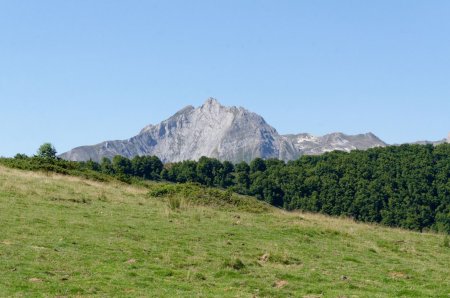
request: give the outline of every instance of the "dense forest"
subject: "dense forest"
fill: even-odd
[[[164,180],[177,183],[193,182],[208,186],[226,188],[241,194],[252,195],[273,205],[290,210],[297,209],[337,216],[347,216],[359,221],[380,223],[385,225],[422,231],[431,230],[450,233],[450,144],[433,145],[405,145],[371,149],[364,151],[355,150],[349,153],[336,151],[317,156],[303,156],[297,160],[286,163],[275,159],[264,160],[258,158],[249,163],[243,162],[236,164],[211,158],[203,157],[198,160],[163,164],[156,156],[144,156],[131,159],[116,155],[112,160],[105,158],[99,163],[91,161],[85,162],[70,162],[56,158],[56,150],[48,147],[40,150],[35,158],[19,154],[13,159],[1,159],[1,163],[15,167],[37,170],[55,171],[62,173],[90,173],[98,178],[113,176],[127,182],[134,177],[153,180]]]

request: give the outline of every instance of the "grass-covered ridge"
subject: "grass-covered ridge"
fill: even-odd
[[[202,188],[195,185],[180,186],[157,183],[143,186],[126,184],[115,181],[99,182],[76,177],[23,171],[0,167],[0,268],[2,275],[0,282],[0,296],[33,297],[37,296],[128,297],[339,297],[448,297],[450,290],[449,280],[450,248],[444,235],[421,233],[356,223],[351,220],[300,213],[289,213],[268,207],[248,197],[242,198],[247,204],[236,203],[240,198],[230,193]],[[220,198],[229,199],[227,206],[214,207]],[[202,200],[191,200],[197,196],[204,196]],[[254,206],[245,211],[247,205]]]
[[[227,191],[215,188],[211,188],[192,183],[177,184],[158,183],[147,185],[150,190],[148,194],[150,197],[161,198],[166,198],[169,206],[172,210],[176,210],[182,207],[182,205],[205,206],[219,208],[222,210],[247,211],[245,212],[260,213],[270,211],[273,207],[266,203],[259,201],[252,197],[240,195],[228,190]]]
[[[355,150],[349,153],[336,151],[317,156],[303,156],[294,161],[286,162],[280,160],[256,158],[248,164],[244,162],[233,164],[227,161],[220,161],[214,158],[202,157],[197,161],[187,161],[163,164],[157,156],[136,156],[131,159],[121,156],[116,156],[111,160],[104,157],[99,164],[93,161],[77,162],[62,160],[56,157],[56,150],[47,142],[39,148],[37,156],[31,157],[18,153],[15,158],[0,158],[0,164],[15,168],[73,175],[99,181],[120,180],[129,183],[138,183],[143,180],[152,181],[167,181],[177,183],[194,183],[210,187],[219,187],[239,194],[253,196],[272,205],[289,210],[298,210],[352,218],[358,221],[380,223],[387,226],[404,228],[420,231],[432,231],[450,234],[450,144],[432,145],[405,145],[371,149],[364,151]]]

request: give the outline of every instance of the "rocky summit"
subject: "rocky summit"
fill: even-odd
[[[317,137],[307,134],[290,135],[282,136],[260,116],[241,107],[228,107],[221,105],[216,99],[210,98],[199,108],[188,106],[178,112],[168,119],[156,125],[149,125],[143,128],[139,134],[127,140],[108,141],[95,145],[78,147],[64,153],[60,157],[67,160],[82,161],[90,160],[99,161],[104,157],[111,158],[116,155],[120,155],[130,158],[139,155],[156,155],[164,162],[174,162],[186,160],[197,160],[202,156],[211,157],[234,162],[249,161],[258,157],[265,158],[276,158],[284,160],[292,160],[303,154],[320,154],[328,151],[339,150],[349,151],[355,149],[364,149],[387,145],[371,133],[353,136],[338,133]]]

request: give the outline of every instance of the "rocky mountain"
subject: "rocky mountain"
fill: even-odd
[[[322,136],[314,136],[308,133],[304,133],[293,135],[285,135],[286,138],[293,143],[294,147],[302,154],[311,155],[315,155],[336,150],[344,151],[348,152],[355,149],[364,150],[369,148],[386,146],[388,144],[385,143],[372,133],[368,133],[355,135],[348,135],[338,132],[333,133]]]
[[[413,142],[409,142],[405,144],[420,145],[431,145],[435,146],[440,145],[446,143],[450,143],[450,133],[448,133],[448,136],[449,137],[434,141],[425,140],[421,140]],[[400,145],[402,144],[392,144],[396,146]]]
[[[127,140],[117,141],[107,141],[96,145],[78,147],[60,155],[64,159],[81,161],[91,159],[98,162],[102,157],[111,158],[116,155],[122,155],[126,157],[132,157],[138,155],[156,155],[164,162],[173,162],[185,160],[195,160],[203,156],[214,157],[221,160],[238,161],[249,161],[257,157],[268,158],[277,158],[285,160],[293,159],[298,156],[298,152],[291,143],[277,133],[275,129],[266,123],[262,117],[241,107],[224,107],[217,100],[210,98],[200,107],[196,108],[189,106],[184,108],[168,119],[156,125],[150,125],[142,129],[139,134]]]
[[[431,144],[431,145],[435,146],[446,143],[450,143],[450,138],[446,139],[442,139],[437,141],[428,141],[426,140],[422,141],[418,141],[410,143],[410,144],[427,145]]]
[[[184,108],[168,119],[156,125],[149,125],[143,128],[139,134],[127,140],[107,141],[96,145],[77,147],[59,156],[65,159],[79,161],[89,160],[100,161],[102,157],[111,158],[116,155],[121,155],[129,158],[139,155],[156,155],[164,162],[173,162],[185,160],[197,160],[202,156],[206,156],[234,162],[249,161],[257,157],[266,158],[276,158],[284,160],[292,160],[303,154],[319,154],[334,150],[340,150],[349,151],[355,149],[364,149],[387,145],[371,133],[351,136],[340,133],[334,133],[320,137],[304,134],[282,136],[260,116],[241,107],[224,107],[217,100],[210,98],[201,106],[197,108],[190,106]]]

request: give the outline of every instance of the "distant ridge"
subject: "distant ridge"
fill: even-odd
[[[434,146],[446,143],[450,143],[450,133],[449,131],[447,138],[442,139],[437,141],[430,141],[426,140],[413,142],[409,143],[410,144],[429,145],[427,144],[436,145]]]
[[[348,135],[338,132],[333,133],[322,136],[315,136],[305,133],[293,135],[286,135],[285,137],[291,141],[299,152],[306,155],[315,155],[336,150],[344,151],[348,152],[356,149],[363,150],[375,147],[382,147],[388,145],[372,133],[368,133],[355,135]]]
[[[409,144],[426,145],[438,145],[450,142],[447,140],[449,139],[441,139],[443,140],[433,141],[428,141],[426,140],[422,141],[418,141],[410,143]]]
[[[169,118],[156,125],[149,125],[143,128],[139,134],[127,140],[106,141],[95,145],[78,147],[60,155],[63,159],[78,161],[94,160],[99,161],[104,157],[111,158],[116,155],[121,155],[129,158],[139,155],[156,155],[164,162],[175,162],[185,160],[197,160],[202,156],[206,156],[234,162],[249,161],[257,157],[266,158],[277,158],[283,160],[293,160],[304,154],[321,154],[325,152],[336,150],[349,151],[356,149],[365,149],[387,145],[372,133],[353,135],[348,135],[338,132],[319,137],[313,136],[309,134],[281,135],[260,116],[241,107],[228,107],[221,105],[215,98],[209,98],[201,107],[188,106],[182,109]]]

